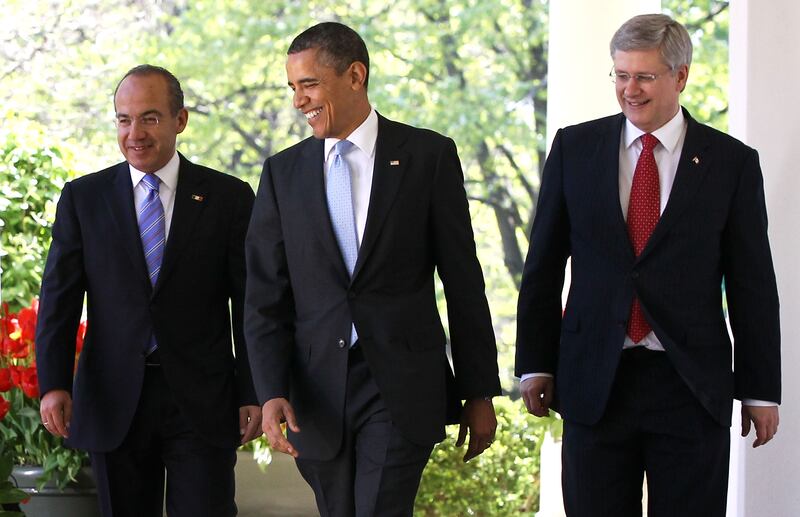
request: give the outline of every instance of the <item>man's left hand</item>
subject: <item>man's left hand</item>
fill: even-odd
[[[756,439],[753,444],[753,449],[765,444],[771,440],[777,432],[779,421],[779,410],[777,406],[749,406],[743,404],[741,409],[742,425],[741,437],[745,437],[749,434],[751,427],[751,423],[755,427]]]
[[[461,447],[469,433],[469,441],[468,448],[463,458],[464,463],[479,455],[488,448],[494,440],[497,424],[494,408],[491,399],[478,398],[468,400],[465,404],[462,414],[456,446]]]
[[[260,407],[256,405],[248,405],[239,408],[239,426],[241,438],[241,444],[244,444],[258,437],[262,434],[261,426],[262,416]]]

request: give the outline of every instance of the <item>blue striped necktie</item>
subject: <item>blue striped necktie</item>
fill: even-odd
[[[165,219],[163,206],[159,197],[159,187],[160,179],[152,174],[145,174],[141,182],[148,191],[138,213],[138,221],[144,253],[151,285],[155,285],[160,271],[165,245]]]
[[[159,196],[159,189],[160,179],[153,174],[145,174],[140,183],[147,189],[147,194],[138,212],[138,221],[141,239],[151,285],[155,286],[160,271],[165,245],[165,218],[164,209]],[[151,335],[144,353],[149,354],[157,348],[155,335]]]
[[[358,245],[354,211],[353,207],[351,183],[351,174],[349,166],[343,156],[353,144],[346,140],[340,140],[334,147],[333,161],[329,169],[326,187],[326,192],[329,212],[334,232],[348,272],[352,278],[358,254]],[[350,347],[354,344],[357,338],[357,334],[354,325],[352,325]]]

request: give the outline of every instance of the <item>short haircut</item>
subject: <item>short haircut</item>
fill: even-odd
[[[369,57],[366,45],[362,38],[351,28],[343,24],[335,22],[324,22],[306,29],[293,40],[287,52],[289,55],[298,53],[308,49],[318,49],[320,58],[325,65],[334,68],[338,76],[344,73],[352,63],[358,61],[365,65],[367,72],[365,80],[365,88],[367,87],[369,78]]]
[[[163,67],[147,64],[143,64],[132,68],[128,71],[118,83],[114,91],[114,100],[121,84],[127,77],[134,76],[161,75],[167,81],[169,100],[169,104],[172,116],[177,115],[180,110],[184,108],[184,95],[179,81],[172,73]]]
[[[660,14],[647,14],[633,17],[624,23],[616,32],[610,41],[610,52],[613,59],[615,51],[627,51],[659,49],[663,62],[674,72],[682,65],[690,66],[692,58],[692,45],[690,37],[684,26],[666,15]]]

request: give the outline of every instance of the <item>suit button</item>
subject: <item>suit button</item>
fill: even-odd
[[[356,294],[356,293],[351,291],[349,292],[348,293],[348,299],[355,299],[357,295]]]
[[[345,347],[347,343],[346,342],[344,339],[339,339],[337,344],[340,349]]]
[[[639,272],[635,271],[631,273],[631,277],[634,279],[640,278],[639,277]]]

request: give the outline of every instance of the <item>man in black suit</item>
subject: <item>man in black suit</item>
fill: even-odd
[[[245,277],[244,240],[254,197],[251,187],[237,179],[192,163],[176,152],[176,137],[188,124],[179,81],[164,68],[142,65],[131,69],[118,85],[114,96],[119,148],[127,161],[67,183],[61,194],[42,286],[36,342],[42,422],[51,433],[67,438],[67,444],[90,452],[104,516],[161,517],[166,469],[166,503],[169,516],[235,516],[234,471],[236,446],[260,435],[260,408],[256,402],[242,330]],[[88,329],[74,380],[75,336],[85,297],[87,301]]]
[[[733,138],[695,121],[678,103],[687,81],[693,47],[686,29],[665,15],[642,15],[625,22],[611,40],[612,73],[622,114],[564,128],[557,133],[546,165],[519,297],[516,367],[525,404],[532,414],[544,417],[553,406],[564,418],[562,482],[568,516],[641,516],[642,478],[647,473],[649,517],[725,515],[732,398],[742,399],[742,436],[755,426],[757,447],[769,441],[777,431],[780,396],[780,345],[777,289],[768,241],[763,182],[756,152]],[[567,258],[571,258],[571,288],[562,318],[561,293]],[[723,283],[735,344],[733,355],[722,307]]]
[[[445,422],[461,413],[459,445],[470,435],[465,461],[479,454],[490,445],[497,427],[491,397],[500,393],[495,344],[482,274],[476,254],[461,170],[454,141],[441,135],[388,120],[372,110],[367,95],[369,59],[364,41],[351,29],[339,23],[321,23],[303,32],[290,45],[287,62],[288,83],[294,92],[294,106],[304,114],[314,135],[266,160],[247,237],[247,282],[245,328],[256,391],[263,405],[264,431],[274,449],[294,456],[301,473],[314,490],[321,515],[352,516],[411,515],[418,484],[434,443],[443,439]],[[446,336],[438,313],[434,287],[434,270],[442,280],[447,301],[454,377],[446,351]],[[284,419],[289,427],[288,440],[279,425]]]

